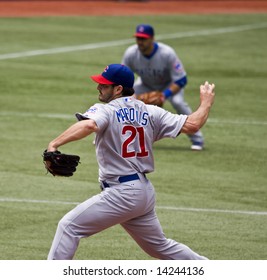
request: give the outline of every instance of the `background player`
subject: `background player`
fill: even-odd
[[[214,86],[206,83],[200,87],[200,107],[189,116],[173,114],[157,106],[147,105],[143,102],[131,97],[134,93],[133,87],[134,79],[134,74],[128,67],[120,64],[112,64],[107,66],[102,74],[90,77],[98,84],[99,100],[107,104],[96,104],[91,107],[83,114],[77,113],[76,116],[79,121],[49,143],[47,151],[51,152],[56,151],[59,147],[72,141],[76,141],[96,132],[96,152],[99,169],[99,176],[102,192],[90,198],[76,207],[64,216],[59,223],[49,254],[48,259],[72,259],[76,251],[81,238],[88,237],[119,223],[124,228],[145,252],[156,259],[194,259],[201,260],[206,258],[196,253],[186,246],[171,239],[166,239],[155,211],[155,194],[154,187],[146,177],[146,173],[154,171],[154,162],[152,148],[152,143],[165,137],[175,138],[181,133],[192,133],[198,130],[206,121],[214,99]]]
[[[136,32],[134,35],[136,38],[136,44],[126,49],[121,63],[127,66],[139,76],[134,84],[135,95],[138,95],[143,93],[150,92],[157,90],[162,91],[166,99],[168,99],[178,114],[190,115],[193,112],[184,99],[184,88],[187,83],[187,78],[185,70],[181,61],[178,57],[173,48],[165,44],[154,41],[154,31],[153,26],[143,24],[136,26]],[[196,133],[188,135],[192,143],[191,148],[193,150],[202,150],[204,143],[203,135],[199,130]]]

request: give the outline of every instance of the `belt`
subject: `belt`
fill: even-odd
[[[137,173],[133,174],[124,176],[120,176],[118,179],[119,182],[122,183],[135,180],[139,180],[140,179]],[[110,188],[111,187],[107,182],[103,181],[101,182],[102,184],[102,189],[106,188]]]

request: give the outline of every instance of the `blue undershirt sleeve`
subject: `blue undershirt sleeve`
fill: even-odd
[[[181,88],[185,87],[185,86],[187,83],[187,78],[185,75],[184,77],[176,81],[175,80],[175,84],[176,84]]]

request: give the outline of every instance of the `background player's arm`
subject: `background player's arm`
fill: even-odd
[[[182,133],[191,134],[196,133],[206,122],[207,121],[210,110],[214,101],[215,95],[214,88],[215,90],[215,86],[213,83],[212,85],[207,82],[205,82],[205,84],[200,86],[200,105],[196,111],[189,115],[181,130]]]
[[[182,64],[183,63],[179,61],[178,58],[174,57],[176,59],[176,63],[174,68],[173,63],[174,62],[170,61],[171,76],[172,76],[173,83],[169,86],[163,92],[165,96],[165,98],[167,98],[177,93],[183,88],[187,85],[187,78],[186,73]]]
[[[165,98],[167,98],[178,93],[181,89],[185,87],[187,83],[187,75],[183,65],[181,61],[178,57],[174,50],[170,49],[172,50],[169,50],[169,55],[167,59],[168,63],[169,70],[170,72],[171,78],[173,82],[163,91]]]
[[[131,49],[130,47],[126,49],[124,53],[122,58],[121,63],[122,64],[129,67],[130,68],[131,68],[130,63],[131,65],[132,57]]]
[[[71,126],[65,131],[56,138],[50,142],[48,146],[47,151],[55,151],[61,146],[70,142],[79,140],[89,135],[94,132],[98,132],[98,128],[94,120],[90,119],[86,120],[80,121]]]
[[[181,88],[178,84],[174,83],[172,83],[168,88],[163,91],[163,93],[165,97],[166,98],[167,98],[177,93],[181,90]]]

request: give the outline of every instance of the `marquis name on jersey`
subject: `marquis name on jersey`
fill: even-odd
[[[130,107],[132,108],[125,107],[124,108],[120,108],[120,109],[116,111],[116,114],[118,122],[136,122],[141,125],[144,126],[146,126],[148,122],[148,112],[144,112],[137,110],[135,109],[137,108]]]

